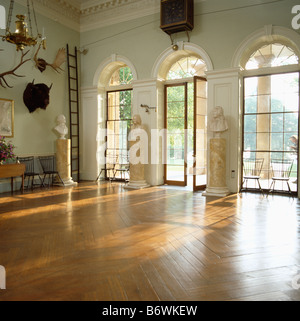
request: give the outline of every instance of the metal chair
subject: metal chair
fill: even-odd
[[[294,160],[280,160],[276,159],[278,160],[271,160],[272,178],[272,182],[269,189],[269,193],[275,191],[275,183],[278,182],[286,182],[288,189],[288,193],[292,195],[292,192],[289,183],[290,176],[293,165]]]
[[[105,178],[108,178],[110,182],[114,177],[115,175],[115,169],[118,159],[118,158],[115,154],[115,152],[106,152],[106,163],[103,168],[101,168],[98,176],[96,180],[96,183],[100,178],[102,173],[104,172],[105,174]]]
[[[129,163],[129,158],[126,152],[126,155],[122,154],[119,157],[119,161],[115,168],[114,175],[114,181],[116,178],[116,176],[119,172],[121,175],[121,180],[124,180],[125,182],[129,182],[129,172],[130,168]],[[124,173],[124,177],[123,179],[123,175]],[[126,179],[126,175],[127,173],[127,177]]]
[[[58,178],[64,187],[64,185],[65,185],[59,173],[56,169],[56,160],[55,156],[51,155],[53,156],[39,156],[38,158],[42,167],[44,176],[43,183],[43,185],[48,174],[48,186],[50,186],[50,180],[52,185],[54,181],[54,178]]]
[[[252,159],[250,158],[248,159],[243,159],[243,172],[244,172],[242,185],[241,190],[249,190],[247,186],[248,180],[253,180],[257,182],[258,184],[259,190],[260,190],[262,194],[264,194],[260,183],[260,177],[264,160],[263,158]],[[246,185],[244,189],[244,184]]]
[[[34,168],[34,156],[30,156],[26,157],[17,157],[17,161],[18,161],[23,164],[25,164],[24,180],[25,182],[27,177],[27,184],[26,188],[29,188],[30,182],[30,178],[31,180],[31,187],[32,189],[35,185],[38,186],[44,186],[43,180],[42,179],[40,175],[40,173],[36,172]],[[37,175],[38,176],[41,183],[42,184],[34,184],[34,179]]]

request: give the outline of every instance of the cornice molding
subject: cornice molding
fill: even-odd
[[[146,16],[152,14],[158,13],[160,6],[160,0],[108,0],[88,1],[80,6],[78,1],[74,0],[34,0],[34,7],[37,12],[51,19],[79,32],[84,32],[125,21]],[[27,1],[25,0],[16,0],[16,2],[26,7]]]
[[[117,0],[113,1],[110,1],[110,4],[102,8],[98,8],[93,11],[87,11],[81,12],[80,25],[80,31],[84,32],[114,24],[127,21],[138,18],[157,13],[159,12],[160,4],[160,0]]]
[[[76,31],[80,31],[80,9],[68,1],[66,0],[34,0],[34,8],[36,12],[64,25]],[[26,7],[27,5],[27,0],[16,0],[16,2]]]

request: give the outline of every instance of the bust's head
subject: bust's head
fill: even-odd
[[[224,117],[224,115],[223,108],[220,106],[215,106],[212,112],[214,118],[219,118]]]
[[[136,114],[135,114],[132,119],[132,123],[135,125],[140,125],[141,123],[141,119],[140,115]]]
[[[66,119],[64,115],[62,114],[57,117],[57,121],[59,124],[64,123],[66,123]]]

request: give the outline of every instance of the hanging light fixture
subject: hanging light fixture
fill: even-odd
[[[39,38],[43,40],[41,35],[38,30],[37,22],[32,0],[31,1],[31,5],[34,16],[37,36],[33,36],[33,32],[31,20],[30,9],[30,5],[29,0],[27,0],[28,19],[29,25],[29,31],[26,20],[26,16],[22,14],[16,14],[17,20],[15,21],[16,29],[14,33],[10,32],[10,27],[12,16],[14,4],[14,0],[10,0],[10,5],[7,22],[6,32],[4,36],[1,36],[3,41],[7,41],[8,42],[16,45],[17,51],[22,50],[28,46],[35,46]]]

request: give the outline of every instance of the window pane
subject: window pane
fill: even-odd
[[[130,68],[126,66],[127,67],[122,67],[115,71],[110,79],[109,84],[109,86],[115,86],[129,84],[132,82],[133,78],[132,72],[131,72]]]
[[[255,133],[256,131],[256,115],[245,115],[244,120],[244,129],[245,133]]]
[[[205,75],[206,67],[206,66],[203,60],[199,58],[195,57],[191,56],[193,57],[185,57],[181,59],[174,64],[172,66],[169,71],[167,78],[168,80],[177,79],[187,78],[195,76],[201,76]]]
[[[245,68],[249,70],[250,69],[256,69],[264,67],[272,67],[289,65],[298,63],[298,58],[292,49],[284,45],[280,44],[268,44],[270,45],[265,45],[260,48],[253,53],[246,64]]]
[[[269,189],[272,182],[272,174],[271,159],[288,160],[293,160],[292,174],[294,178],[290,180],[290,186],[293,192],[297,192],[297,184],[295,184],[297,177],[297,168],[298,164],[297,155],[298,141],[294,145],[292,141],[292,136],[298,136],[299,96],[299,73],[290,73],[259,77],[251,77],[252,81],[245,79],[244,85],[245,91],[249,95],[244,97],[244,143],[243,158],[263,158],[264,162],[260,177],[260,182],[264,189]],[[275,190],[287,191],[287,185],[285,181],[283,185]],[[255,110],[255,99],[257,99],[257,110]],[[257,96],[249,94],[258,92]]]

